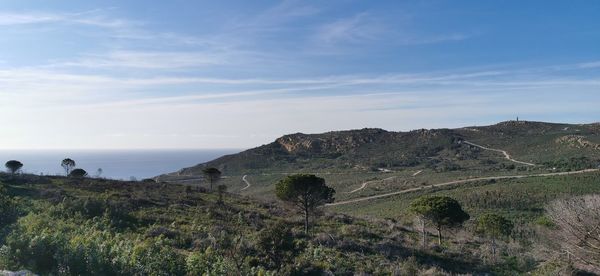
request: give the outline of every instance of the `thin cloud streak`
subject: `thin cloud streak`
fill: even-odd
[[[47,23],[68,23],[86,25],[112,29],[123,28],[139,25],[139,22],[136,22],[128,20],[110,18],[99,15],[93,15],[101,11],[99,10],[92,10],[92,11],[77,13],[58,13],[36,12],[28,12],[24,13],[14,12],[0,12],[0,26],[12,26],[36,24]]]

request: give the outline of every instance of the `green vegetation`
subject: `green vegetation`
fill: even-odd
[[[429,197],[422,197],[417,199],[411,203],[411,211],[415,213],[423,219],[429,221],[434,225],[438,235],[438,245],[442,245],[442,229],[445,227],[457,227],[461,225],[471,217],[465,212],[457,201],[449,197],[441,196],[431,196]]]
[[[476,232],[490,239],[492,249],[492,253],[495,259],[497,246],[496,244],[496,240],[502,238],[509,237],[514,227],[513,223],[502,215],[492,213],[488,213],[481,216],[477,219],[476,226]]]
[[[271,143],[233,155],[228,155],[206,163],[184,169],[176,176],[163,176],[163,180],[175,180],[179,176],[202,175],[203,168],[212,167],[217,168],[227,175],[258,175],[264,173],[291,173],[344,172],[393,171],[424,168],[437,172],[465,171],[472,168],[494,171],[518,169],[522,166],[507,161],[501,153],[487,151],[461,142],[468,141],[491,148],[507,150],[515,159],[538,164],[563,164],[556,169],[579,168],[594,168],[600,165],[600,145],[594,142],[599,140],[600,134],[596,124],[577,125],[520,121],[509,121],[490,126],[449,129],[416,130],[408,132],[391,132],[380,129],[367,129],[331,132],[320,134],[307,134],[297,133],[284,136]]]
[[[544,275],[577,274],[580,270],[600,274],[598,254],[588,252],[599,245],[597,234],[600,186],[598,125],[572,125],[529,122],[507,122],[486,127],[398,132],[369,129],[311,135],[299,134],[287,135],[270,144],[152,179],[128,182],[89,178],[84,174],[78,177],[41,176],[0,173],[0,269],[28,269],[41,274],[76,275],[323,275],[446,275],[461,274],[520,275]],[[428,245],[426,240],[437,235],[438,245]],[[211,188],[218,181],[217,192]]]
[[[412,226],[408,202],[421,197],[416,193],[382,202],[405,202],[404,213],[399,209],[388,219],[354,217],[330,212],[331,207],[318,208],[310,237],[304,234],[304,218],[284,205],[256,201],[230,193],[219,202],[219,194],[208,193],[205,188],[161,183],[112,181],[103,179],[0,175],[4,188],[0,202],[2,217],[0,267],[13,270],[26,269],[42,274],[181,275],[264,275],[268,273],[283,275],[330,272],[337,275],[411,273],[415,274],[478,273],[490,272],[499,275],[563,269],[569,265],[549,257],[531,254],[533,246],[555,248],[545,242],[544,231],[554,231],[543,222],[544,206],[554,198],[570,194],[584,194],[598,191],[599,174],[591,174],[498,181],[494,183],[476,183],[432,192],[449,198],[439,197],[432,206],[446,206],[460,214],[458,203],[474,218],[466,222],[463,228],[455,228],[447,233],[442,247],[423,247],[420,242],[422,233],[430,237],[429,229],[422,230]],[[514,221],[514,230],[506,237],[495,240],[495,251],[490,255],[489,238],[505,231],[496,227],[496,219],[489,216],[490,212]],[[358,212],[366,206],[381,207],[381,202],[377,200],[353,205],[352,210]],[[464,219],[464,214],[459,216],[437,216],[458,218],[454,222]],[[483,232],[487,234],[485,240],[478,239]],[[424,197],[414,202],[425,201],[433,197]],[[343,211],[346,205],[334,208]]]
[[[335,194],[335,190],[325,185],[325,180],[314,175],[309,175],[299,174],[286,177],[276,184],[276,194],[278,198],[292,204],[304,214],[304,219],[305,233],[308,233],[309,225],[309,215],[318,207],[326,203],[333,201],[333,195]]]
[[[391,274],[410,266],[418,271],[433,269],[461,273],[490,270],[483,264],[478,264],[472,256],[458,252],[449,254],[416,248],[411,238],[412,232],[388,220],[369,220],[328,213],[313,218],[319,221],[313,226],[310,237],[304,234],[303,217],[294,215],[294,211],[276,203],[267,203],[233,195],[223,198],[223,203],[218,203],[218,194],[207,193],[204,188],[161,183],[128,182],[99,179],[0,174],[0,181],[4,188],[0,201],[3,212],[0,242],[0,268],[13,270],[28,269],[40,274],[69,275],[196,275],[204,273],[211,275],[290,275],[329,272],[339,275],[351,275],[355,273]],[[454,263],[447,258],[461,260]]]
[[[76,178],[80,178],[88,176],[88,174],[85,170],[78,168],[76,168],[71,171],[68,176]]]

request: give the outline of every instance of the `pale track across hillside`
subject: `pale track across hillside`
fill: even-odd
[[[350,194],[360,191],[367,187],[367,185],[372,183],[379,182],[383,182],[397,178],[399,176],[394,176],[379,180],[373,180],[362,183],[362,184],[360,187],[348,192],[345,193]],[[411,175],[413,176],[413,177],[418,175],[424,171],[420,170]]]
[[[556,176],[578,174],[592,172],[596,172],[600,171],[600,169],[587,169],[585,170],[567,172],[545,173],[541,174],[523,175],[502,176],[498,176],[482,177],[462,180],[458,180],[425,186],[413,188],[382,194],[364,197],[353,199],[337,202],[327,204],[324,206],[335,206],[342,205],[364,201],[386,197],[429,189],[447,186],[457,184],[461,184],[478,181],[492,180],[509,179],[514,179],[534,177]]]
[[[362,183],[362,184],[360,187],[348,192],[345,193],[350,194],[351,194],[359,191],[365,188],[368,184],[376,182],[384,182],[388,180],[390,180],[396,178],[396,176],[392,176],[381,180],[373,180]]]
[[[246,185],[245,187],[241,189],[241,191],[245,190],[251,186],[250,182],[246,179],[247,177],[247,175],[243,175],[242,180]]]
[[[495,149],[483,146],[467,141],[463,141],[463,143],[467,144],[486,150],[498,152],[502,153],[506,159],[512,162],[525,165],[532,166],[536,166],[536,164],[531,163],[517,160],[513,159],[510,154],[506,151],[505,150]]]
[[[465,180],[459,180],[436,184],[429,186],[430,187],[436,187],[454,184],[466,183],[480,180],[503,179],[518,178],[534,176],[543,176],[543,174],[539,175],[531,175],[509,176],[488,177],[476,178]],[[345,204],[354,202],[382,197],[414,191],[420,190],[425,187],[418,187],[396,192],[355,199],[333,203],[326,205],[331,206]],[[532,166],[536,166],[536,164],[526,162],[513,159],[507,151],[498,149],[495,149],[483,146],[467,141],[463,141],[463,143],[480,148],[486,150],[498,152],[502,153],[506,159],[512,162],[525,165]],[[362,190],[366,188],[369,184],[379,182],[383,182],[397,178],[397,176],[393,176],[380,180],[373,180],[362,183],[360,187],[345,193],[350,194],[355,193]],[[249,182],[246,179],[247,175],[243,175],[242,180],[246,183],[246,187],[245,187],[240,190],[245,190],[251,186]],[[423,170],[419,170],[412,175],[413,177],[419,175]],[[561,173],[558,173],[559,176]]]

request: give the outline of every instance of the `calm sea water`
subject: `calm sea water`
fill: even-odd
[[[42,174],[64,174],[64,169],[59,165],[64,158],[70,158],[76,161],[77,167],[86,170],[90,176],[95,176],[100,168],[102,169],[102,177],[128,180],[132,178],[141,179],[156,176],[160,174],[171,172],[215,159],[223,155],[239,152],[239,149],[221,149],[217,150],[111,150],[107,151],[91,150],[74,150],[70,151],[58,150],[0,150],[0,163],[13,159],[21,161],[24,165],[22,170],[27,173]]]

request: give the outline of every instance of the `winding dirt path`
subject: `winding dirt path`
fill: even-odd
[[[349,192],[345,192],[348,194],[351,194],[359,191],[365,188],[368,184],[376,182],[384,182],[388,180],[390,180],[396,178],[396,176],[392,176],[381,180],[373,180],[362,183],[362,185],[360,187]]]
[[[337,202],[327,204],[324,206],[335,206],[348,204],[358,202],[381,198],[387,197],[395,195],[408,193],[422,190],[452,185],[457,184],[461,184],[478,181],[485,180],[513,179],[533,177],[537,177],[556,176],[577,174],[600,171],[600,169],[587,169],[585,170],[566,172],[549,173],[526,175],[498,176],[482,177],[462,180],[458,180],[446,182],[425,186],[413,188],[382,194],[371,196],[364,197],[353,199]]]
[[[490,148],[488,147],[483,146],[467,141],[463,141],[463,143],[467,144],[486,150],[498,152],[502,153],[506,159],[512,162],[529,166],[536,166],[536,164],[531,163],[517,160],[513,159],[508,152],[503,150]]]
[[[247,177],[247,175],[243,175],[242,180],[246,185],[245,187],[240,190],[241,191],[245,190],[251,186],[250,182],[246,179]]]

